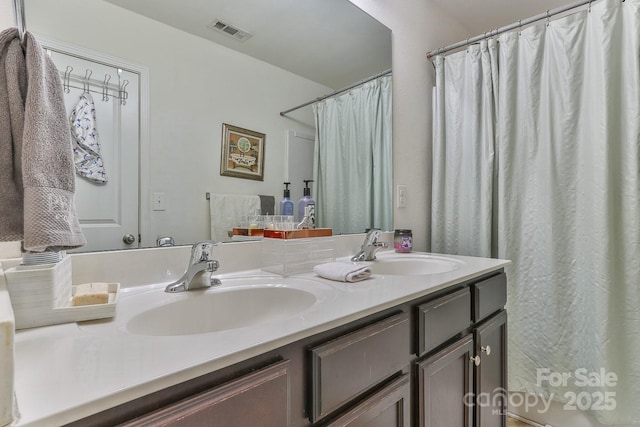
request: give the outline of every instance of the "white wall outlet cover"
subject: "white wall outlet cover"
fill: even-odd
[[[406,185],[404,185],[398,184],[396,190],[396,202],[397,200],[396,207],[399,208],[406,208],[406,204],[407,190]]]

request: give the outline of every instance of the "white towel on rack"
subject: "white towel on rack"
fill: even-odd
[[[336,261],[316,265],[313,269],[314,273],[324,278],[336,281],[349,282],[358,282],[369,278],[372,274],[371,265],[368,263],[360,263],[344,261]]]
[[[104,184],[108,181],[103,162],[96,124],[96,120],[95,105],[92,97],[89,92],[85,92],[80,97],[79,101],[73,109],[70,115],[70,124],[73,146],[75,170],[78,175],[98,184]]]
[[[229,233],[233,227],[238,225],[241,217],[250,215],[260,210],[260,197],[256,195],[213,194],[211,194],[210,199],[211,231],[211,240],[216,241],[226,241],[230,240]]]

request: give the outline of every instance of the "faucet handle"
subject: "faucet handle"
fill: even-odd
[[[220,244],[220,242],[206,241],[200,241],[193,244],[191,252],[190,264],[196,264],[200,262],[213,261],[212,255],[214,247]]]
[[[365,237],[365,241],[364,244],[376,244],[381,233],[381,229],[370,229]]]

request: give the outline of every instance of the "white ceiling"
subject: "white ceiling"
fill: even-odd
[[[111,3],[267,62],[334,89],[338,89],[385,70],[391,68],[391,31],[346,0],[104,0]],[[469,30],[470,37],[507,25],[567,4],[570,0],[429,0]],[[242,42],[206,28],[214,19],[221,19],[253,34],[251,38]],[[450,40],[454,43],[460,40]]]
[[[505,26],[545,12],[574,2],[570,0],[431,0],[446,13],[459,22],[470,31],[471,36],[479,35],[496,28]]]
[[[109,0],[105,0],[111,3],[254,57],[334,89],[341,88],[370,76],[391,68],[391,31],[346,0]],[[221,19],[254,35],[243,42],[206,28],[214,19]]]

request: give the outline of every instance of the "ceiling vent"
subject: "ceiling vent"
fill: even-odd
[[[235,39],[240,41],[244,41],[252,37],[252,34],[248,32],[226,22],[220,19],[216,19],[206,27],[215,31],[220,32]]]

